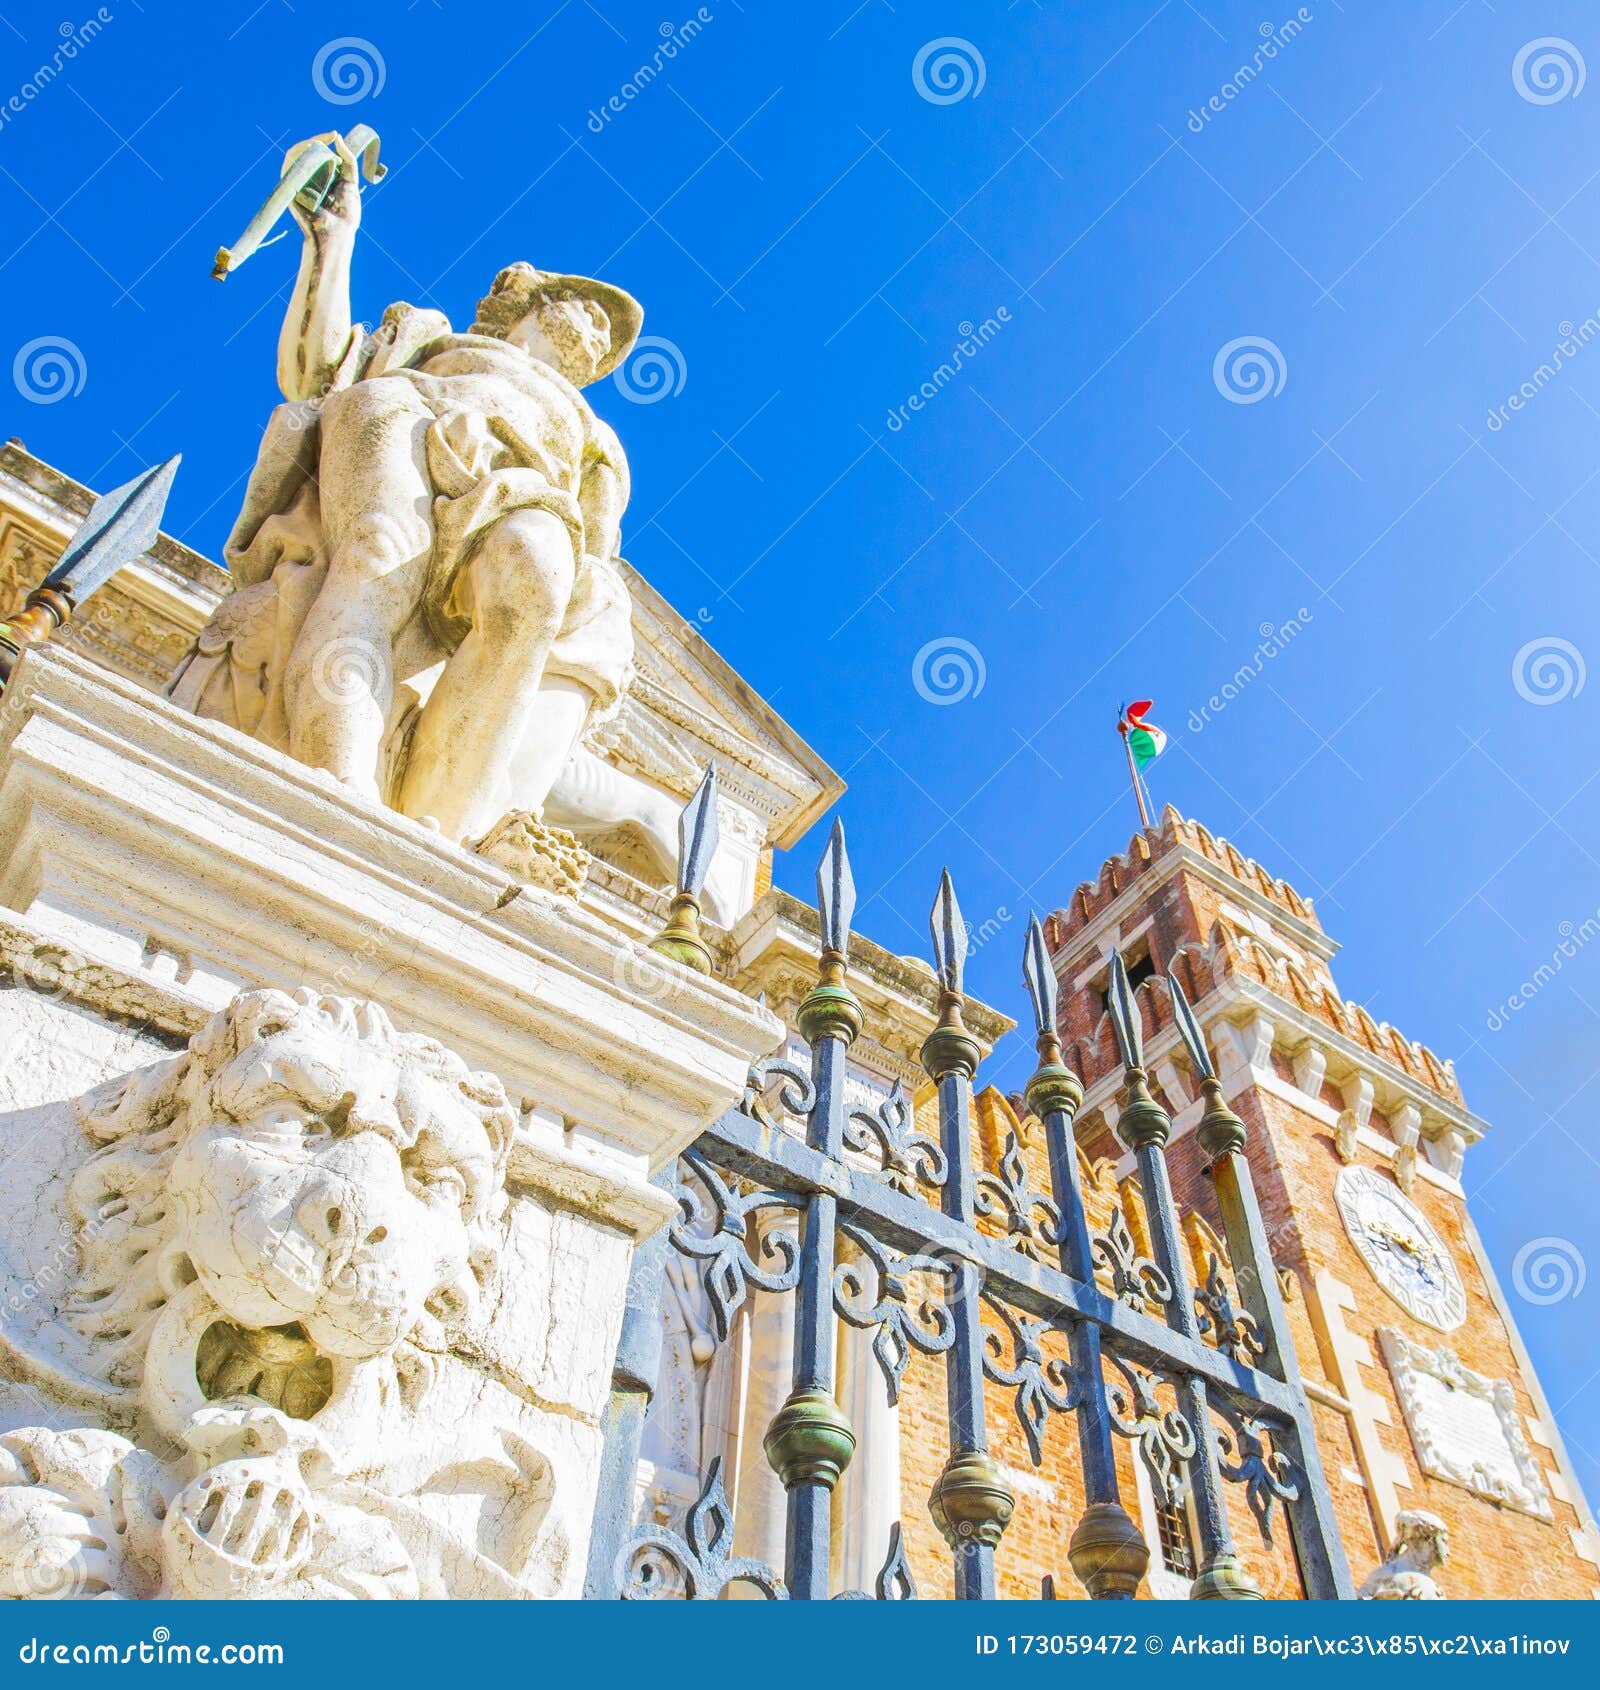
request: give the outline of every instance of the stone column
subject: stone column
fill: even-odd
[[[873,1331],[843,1326],[840,1333],[839,1404],[858,1437],[855,1455],[833,1495],[834,1584],[838,1591],[862,1591],[871,1595],[888,1554],[890,1531],[902,1516],[899,1412],[889,1402],[886,1380],[872,1350]]]
[[[764,1452],[763,1440],[768,1427],[791,1390],[794,1347],[795,1295],[752,1291],[745,1331],[743,1412],[741,1416],[735,1500],[735,1554],[762,1560],[782,1577],[785,1563],[786,1495]],[[751,1249],[759,1262],[763,1241],[775,1230],[794,1231],[797,1219],[792,1212],[767,1209],[757,1215]],[[744,1584],[733,1586],[728,1595],[738,1598],[754,1598],[757,1593]]]

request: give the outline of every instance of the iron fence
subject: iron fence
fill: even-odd
[[[818,871],[818,979],[797,1010],[810,1068],[778,1056],[754,1067],[743,1101],[704,1134],[666,1178],[680,1199],[680,1219],[637,1252],[616,1366],[586,1588],[589,1597],[714,1599],[740,1581],[771,1598],[828,1599],[831,1495],[856,1451],[856,1435],[835,1396],[837,1322],[868,1330],[893,1403],[913,1351],[943,1358],[950,1453],[926,1504],[951,1553],[958,1598],[996,1596],[995,1556],[1016,1501],[987,1444],[985,1385],[1007,1392],[1036,1468],[1052,1416],[1073,1417],[1085,1507],[1062,1551],[1090,1598],[1131,1599],[1148,1569],[1149,1547],[1121,1497],[1116,1440],[1129,1440],[1158,1500],[1190,1502],[1197,1540],[1193,1598],[1252,1599],[1260,1594],[1234,1542],[1224,1487],[1239,1486],[1267,1543],[1276,1517],[1286,1518],[1306,1596],[1337,1599],[1352,1594],[1238,1118],[1226,1105],[1204,1038],[1175,977],[1168,975],[1175,1015],[1204,1103],[1196,1134],[1218,1198],[1231,1273],[1212,1257],[1204,1285],[1193,1285],[1166,1161],[1171,1122],[1146,1083],[1139,1012],[1120,958],[1113,958],[1108,1003],[1123,1064],[1124,1102],[1117,1129],[1136,1159],[1151,1253],[1142,1255],[1119,1208],[1103,1233],[1090,1226],[1072,1126],[1083,1088],[1061,1059],[1056,982],[1037,918],[1029,924],[1023,958],[1040,1062],[1024,1093],[1046,1134],[1049,1191],[1034,1190],[1014,1136],[993,1169],[976,1165],[970,1107],[980,1048],[962,1021],[965,926],[947,873],[931,915],[939,1012],[920,1059],[937,1092],[938,1142],[918,1133],[910,1100],[900,1088],[870,1109],[847,1106],[846,1056],[863,1014],[846,978],[854,890],[841,826],[836,823]],[[795,1297],[791,1390],[765,1432],[764,1451],[786,1494],[786,1546],[782,1570],[737,1555],[720,1460],[710,1462],[682,1530],[634,1526],[636,1468],[643,1421],[660,1362],[662,1269],[669,1249],[693,1264],[719,1340],[752,1288]],[[714,841],[704,822],[715,796],[709,779],[685,815],[683,870],[663,951],[698,967],[697,894]],[[872,1595],[885,1600],[916,1595],[898,1524]],[[754,1250],[752,1217],[776,1210],[785,1218]]]

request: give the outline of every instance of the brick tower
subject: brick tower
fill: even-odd
[[[1594,1527],[1536,1377],[1474,1227],[1461,1181],[1463,1162],[1488,1126],[1466,1108],[1452,1066],[1339,995],[1329,964],[1336,949],[1307,899],[1171,808],[1045,923],[1060,986],[1066,1059],[1085,1083],[1077,1135],[1088,1161],[1112,1160],[1121,1178],[1133,1164],[1116,1135],[1120,1071],[1104,999],[1112,951],[1122,954],[1144,1021],[1149,1072],[1174,1123],[1169,1159],[1180,1205],[1220,1224],[1193,1130],[1201,1106],[1178,1043],[1165,971],[1174,967],[1216,1053],[1228,1101],[1250,1130],[1249,1152],[1349,1560],[1358,1582],[1394,1544],[1397,1514],[1422,1509],[1446,1522],[1450,1556],[1437,1578],[1448,1597],[1587,1597],[1599,1594]],[[1182,1514],[1164,1507],[1155,1521],[1152,1585],[1160,1591],[1162,1563],[1181,1572],[1187,1552]]]

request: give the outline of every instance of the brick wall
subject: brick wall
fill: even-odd
[[[1229,1099],[1249,1130],[1248,1155],[1277,1265],[1339,1529],[1357,1584],[1383,1557],[1382,1509],[1364,1479],[1363,1454],[1399,1508],[1426,1508],[1450,1527],[1450,1558],[1438,1579],[1449,1597],[1588,1597],[1600,1579],[1572,1542],[1583,1524],[1573,1504],[1552,1493],[1548,1522],[1422,1473],[1376,1335],[1385,1326],[1429,1348],[1446,1344],[1469,1369],[1512,1385],[1524,1433],[1535,1408],[1509,1335],[1471,1249],[1463,1200],[1420,1171],[1409,1194],[1450,1250],[1467,1292],[1467,1319],[1444,1334],[1418,1321],[1374,1279],[1345,1232],[1333,1195],[1342,1159],[1315,1102],[1294,1106],[1292,1064],[1275,1049],[1271,1090],[1250,1082]],[[1101,997],[1105,911],[1122,908],[1113,936],[1126,960],[1148,953],[1158,976],[1175,961],[1204,1020],[1204,997],[1229,975],[1242,974],[1458,1109],[1461,1095],[1451,1066],[1339,997],[1327,962],[1331,950],[1310,903],[1224,842],[1170,811],[1050,918],[1046,931],[1062,978],[1062,1040],[1087,1086],[1116,1071],[1116,1055]],[[996,1559],[1002,1595],[1035,1596],[1048,1573],[1062,1596],[1080,1596],[1065,1550],[1084,1503],[1073,1417],[1051,1414],[1042,1463],[1034,1469],[1007,1391],[990,1383],[986,1403],[991,1453],[1008,1471],[1018,1505]],[[901,1410],[904,1523],[909,1556],[923,1595],[950,1595],[949,1554],[927,1516],[926,1499],[947,1455],[943,1359],[918,1356],[907,1373]],[[1080,1173],[1096,1231],[1119,1203],[1137,1240],[1147,1238],[1136,1182],[1115,1173],[1126,1154],[1097,1113],[1080,1123]],[[1200,1283],[1221,1225],[1210,1177],[1191,1132],[1169,1146],[1169,1169],[1193,1254],[1192,1275]],[[1034,1188],[1049,1189],[1043,1127],[991,1090],[974,1100],[974,1137],[979,1167],[994,1168],[1014,1132]],[[1280,1508],[1274,1547],[1264,1545],[1238,1484],[1225,1486],[1237,1547],[1266,1595],[1292,1598],[1300,1589]],[[1171,1020],[1170,998],[1159,978],[1138,993],[1148,1039]],[[1141,1519],[1130,1444],[1117,1440],[1124,1506]],[[1392,1177],[1391,1158],[1358,1143],[1354,1156]],[[1530,1438],[1531,1451],[1547,1476],[1556,1466],[1551,1452]],[[1341,1095],[1325,1083],[1319,1102],[1337,1111]],[[1389,1123],[1376,1107],[1368,1125],[1385,1138]]]

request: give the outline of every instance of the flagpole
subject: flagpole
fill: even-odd
[[[1146,801],[1131,747],[1131,743],[1126,719],[1119,715],[1118,731],[1123,740],[1131,781],[1138,806],[1142,828],[1148,829],[1151,824]]]

